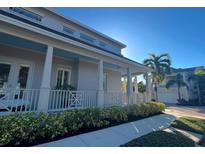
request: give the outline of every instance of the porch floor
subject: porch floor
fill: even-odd
[[[160,130],[164,129],[170,126],[171,122],[175,120],[177,118],[173,116],[165,114],[160,114],[162,115],[158,115],[151,117],[147,118],[124,124],[108,128],[103,129],[96,131],[75,136],[56,141],[39,145],[36,146],[40,147],[117,147],[128,142],[129,141],[149,133],[153,131]]]

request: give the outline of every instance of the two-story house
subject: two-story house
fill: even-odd
[[[71,19],[48,8],[29,8],[9,7],[7,8],[0,8],[0,99],[0,109],[8,111],[16,110],[17,111],[58,111],[73,108],[78,108],[98,106],[100,107],[110,103],[113,104],[128,102],[130,103],[134,100],[130,98],[132,94],[132,75],[147,74],[153,70],[137,62],[127,58],[121,54],[121,50],[127,46],[124,44],[72,19]],[[127,93],[125,97],[121,92],[121,75],[127,74]]]

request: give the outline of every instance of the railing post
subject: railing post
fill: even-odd
[[[103,81],[103,62],[101,59],[98,64],[98,84],[97,99],[98,107],[103,107],[104,105],[104,96]]]
[[[39,96],[38,109],[39,112],[47,112],[48,110],[49,98],[50,92],[50,88],[51,74],[52,68],[53,52],[53,47],[49,46],[48,45],[47,50],[44,66],[43,74],[41,84],[40,92]]]

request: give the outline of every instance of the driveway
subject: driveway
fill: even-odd
[[[165,111],[165,113],[173,115],[178,117],[185,116],[189,116],[203,118],[205,119],[205,106],[185,106],[175,105],[171,105],[169,104]]]

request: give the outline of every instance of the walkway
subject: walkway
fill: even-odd
[[[131,140],[154,131],[161,129],[167,128],[170,124],[170,123],[176,119],[175,117],[171,115],[162,114],[160,115],[159,115],[147,118],[133,122],[112,127],[103,129],[96,131],[79,135],[52,142],[39,145],[37,146],[42,147],[116,147],[121,145],[122,144],[126,143]]]
[[[166,108],[165,113],[173,115],[178,117],[185,116],[189,116],[201,118],[205,118],[205,106],[190,106],[174,105],[168,105],[167,110]]]

